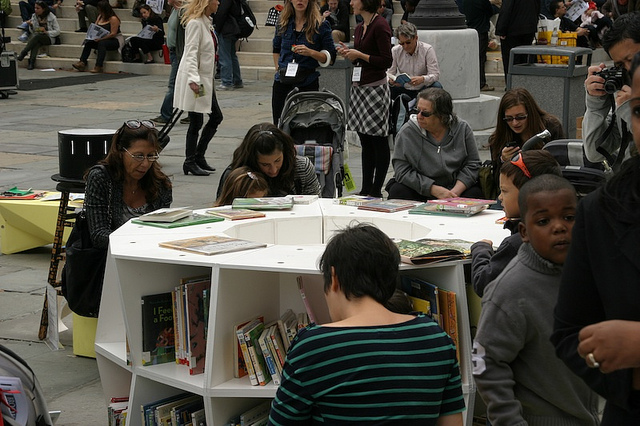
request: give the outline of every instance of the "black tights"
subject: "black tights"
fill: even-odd
[[[362,195],[368,195],[377,197],[381,197],[381,192],[390,162],[390,153],[387,136],[374,136],[365,134],[358,132],[362,148],[362,169],[363,181],[360,193]]]

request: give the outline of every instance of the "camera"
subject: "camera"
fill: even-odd
[[[625,83],[624,72],[624,68],[613,67],[609,68],[605,68],[600,71],[594,74],[601,77],[605,80],[604,85],[604,89],[607,94],[612,94],[621,89]]]

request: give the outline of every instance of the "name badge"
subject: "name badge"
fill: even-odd
[[[352,78],[352,82],[358,82],[361,80],[361,76],[362,68],[363,67],[357,66],[353,68]]]
[[[293,62],[289,63],[288,63],[285,75],[287,77],[296,77],[298,69],[298,65],[300,64]]]

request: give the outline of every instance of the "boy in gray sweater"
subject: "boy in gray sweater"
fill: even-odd
[[[487,286],[482,303],[482,310],[474,345],[474,377],[480,393],[487,406],[487,414],[492,426],[515,425],[544,426],[595,425],[599,423],[597,412],[598,397],[555,356],[555,350],[549,340],[553,326],[553,313],[560,283],[562,266],[568,253],[577,202],[575,190],[566,179],[553,175],[541,175],[524,184],[520,190],[518,201],[522,220],[518,227],[523,242],[516,256],[499,276]]]

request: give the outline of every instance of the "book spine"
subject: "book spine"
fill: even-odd
[[[255,373],[259,386],[265,386],[266,384],[265,376],[258,359],[258,355],[257,354],[254,346],[249,346],[248,349],[251,361],[254,365]]]
[[[286,353],[283,346],[281,337],[275,333],[280,333],[279,327],[275,326],[273,330],[270,334],[271,339],[277,355],[280,366],[284,366]]]
[[[237,336],[238,340],[248,373],[251,385],[259,385],[256,375],[247,345],[242,329],[237,330]]]
[[[280,385],[280,376],[266,341],[267,336],[263,338],[262,336],[258,341],[260,346],[261,351],[270,374],[273,381],[275,385]]]
[[[297,282],[300,294],[302,299],[308,316],[310,321],[314,323],[316,322],[312,310],[310,303],[305,294],[303,279],[300,275],[297,278]]]

